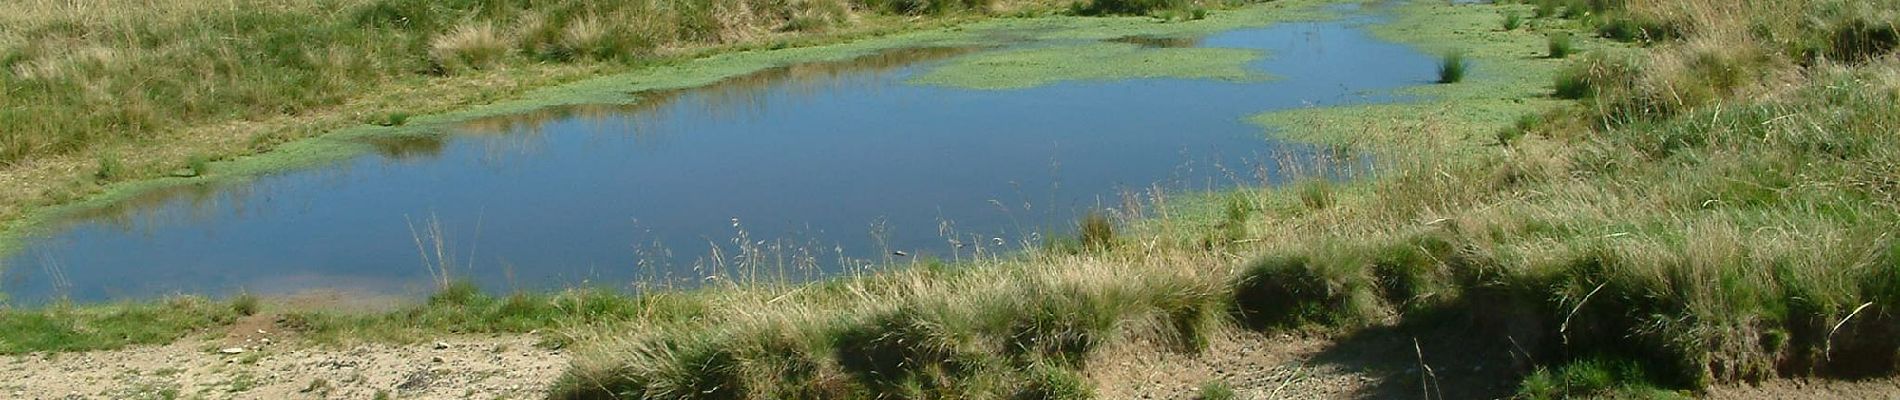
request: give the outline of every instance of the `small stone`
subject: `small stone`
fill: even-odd
[[[434,343],[434,348],[437,350],[444,350],[449,348],[450,346],[448,343],[439,341]]]
[[[439,356],[435,356],[430,359],[434,363],[441,363],[445,362],[444,358],[443,358]]]
[[[226,354],[239,354],[243,353],[247,351],[244,347],[231,347],[229,348],[224,348],[219,350],[219,353]]]

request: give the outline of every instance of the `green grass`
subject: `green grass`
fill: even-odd
[[[1097,250],[1105,249],[1113,245],[1116,238],[1115,225],[1109,219],[1107,214],[1099,210],[1090,210],[1082,218],[1077,229],[1079,240],[1085,248]]]
[[[1141,335],[1189,352],[1205,342],[1206,330],[1212,328],[1219,297],[1214,282],[1166,271],[1164,267],[1115,266],[1113,270],[1089,266],[1106,255],[1042,255],[1034,260],[993,261],[958,269],[917,269],[870,277],[837,280],[786,294],[769,287],[719,291],[714,313],[673,324],[641,322],[646,327],[630,334],[608,326],[597,331],[614,344],[587,347],[602,363],[580,362],[556,387],[554,398],[589,398],[610,394],[641,398],[669,398],[688,391],[738,397],[808,394],[831,398],[867,398],[895,394],[912,397],[1088,398],[1092,388],[1075,373],[1105,344],[1126,339],[1130,328],[1143,327]],[[787,294],[794,297],[770,305],[760,303]],[[877,293],[877,299],[868,301],[852,293]]]
[[[1578,398],[1681,399],[1687,399],[1693,397],[1649,385],[1650,380],[1640,365],[1624,360],[1583,359],[1559,366],[1554,369],[1540,368],[1525,378],[1518,391],[1517,397],[1530,400],[1548,400]]]
[[[135,8],[114,8],[90,15],[85,7],[59,7],[25,4],[0,23],[0,79],[9,95],[0,99],[0,147],[0,164],[12,164],[34,156],[83,152],[99,145],[171,137],[181,130],[211,124],[316,112],[455,75],[479,75],[489,70],[531,67],[538,63],[591,64],[634,63],[653,59],[667,47],[731,43],[797,22],[802,31],[854,21],[843,14],[855,9],[886,15],[942,15],[986,12],[992,5],[982,0],[823,0],[792,3],[744,0],[671,0],[647,3],[429,1],[413,0],[327,0],[307,2],[248,0],[228,6],[171,1]],[[752,12],[715,17],[712,10],[737,8]]]
[[[1444,84],[1457,83],[1464,80],[1469,66],[1462,51],[1452,51],[1441,56],[1441,60],[1438,71],[1439,77],[1438,83]]]
[[[123,176],[125,168],[116,154],[109,153],[100,155],[97,159],[96,166],[93,175],[94,179],[100,181],[108,181],[117,179]]]
[[[1507,31],[1515,30],[1521,27],[1524,22],[1524,16],[1516,10],[1506,11],[1503,17],[1502,28]]]
[[[210,173],[210,164],[212,160],[208,157],[203,155],[195,154],[187,157],[185,169],[189,176],[196,176]]]
[[[1086,6],[1079,9],[1081,15],[1147,15],[1160,12],[1182,10],[1194,3],[1186,0],[1088,0]]]
[[[1269,79],[1265,75],[1247,68],[1247,64],[1264,56],[1257,51],[1240,49],[1200,48],[1150,48],[1128,43],[1089,42],[1071,45],[1048,46],[983,53],[960,58],[911,78],[909,83],[918,84],[994,90],[1031,88],[1067,81],[1106,81],[1142,78],[1187,78],[1247,81]]]
[[[1571,37],[1570,33],[1566,32],[1553,33],[1549,36],[1546,55],[1547,58],[1560,59],[1565,58],[1577,51]]]
[[[1197,400],[1238,400],[1239,396],[1236,392],[1230,385],[1223,381],[1217,380],[1211,380],[1202,384],[1199,388],[1196,397]]]
[[[157,302],[83,306],[57,305],[33,309],[0,308],[0,354],[118,349],[129,345],[164,344],[188,335],[227,325],[240,316],[243,302],[221,303],[194,297],[179,297]]]
[[[1556,0],[1536,0],[1534,4],[1533,13],[1533,18],[1549,18],[1557,15],[1557,11],[1561,4]]]
[[[1649,20],[1662,27],[1728,22],[1774,33],[1761,36],[1741,30],[1701,30],[1678,40],[1655,34],[1647,51],[1581,35],[1591,53],[1561,61],[1531,57],[1549,32],[1495,31],[1497,9],[1478,5],[1409,4],[1376,33],[1435,51],[1465,49],[1488,70],[1459,84],[1409,88],[1422,102],[1281,113],[1260,119],[1287,127],[1285,135],[1375,154],[1377,176],[1353,181],[1304,180],[1295,186],[1214,194],[1188,205],[1156,202],[1152,218],[1123,221],[1104,249],[1068,252],[1051,251],[835,279],[806,285],[750,284],[635,296],[595,291],[494,296],[456,285],[411,308],[372,316],[294,314],[287,320],[318,337],[406,339],[437,332],[508,332],[557,328],[556,345],[572,346],[576,363],[554,387],[553,398],[678,398],[1073,397],[1091,391],[1076,373],[1112,344],[1161,342],[1184,354],[1196,351],[1228,324],[1261,330],[1326,328],[1341,331],[1387,322],[1455,324],[1497,353],[1521,354],[1538,363],[1518,388],[1526,399],[1595,396],[1664,397],[1712,384],[1795,375],[1889,376],[1900,363],[1900,325],[1888,310],[1900,307],[1900,237],[1900,140],[1889,128],[1900,125],[1900,66],[1878,40],[1879,28],[1850,21],[1875,12],[1833,10],[1791,0],[1764,5],[1743,4],[1720,16],[1744,21],[1697,21],[1714,14],[1673,14],[1673,8],[1574,6],[1598,21]],[[27,337],[50,331],[74,337],[27,341],[3,335],[15,351],[100,348],[129,337],[154,342],[229,319],[238,307],[206,303],[183,312],[58,310],[0,313],[0,334]],[[159,334],[131,334],[148,322],[187,315]]]
[[[569,324],[600,324],[634,320],[660,322],[694,318],[703,313],[705,306],[696,294],[655,293],[637,296],[611,291],[584,288],[551,293],[517,293],[498,297],[480,291],[471,284],[461,281],[430,296],[425,303],[386,313],[363,315],[292,311],[285,315],[285,324],[305,332],[318,341],[371,340],[410,342],[441,332],[468,333],[520,333],[557,328]],[[565,345],[567,338],[553,337],[547,345],[556,346]]]
[[[1582,18],[1589,14],[1591,10],[1590,6],[1591,2],[1588,0],[1569,0],[1564,3],[1561,17],[1567,19],[1577,19]]]

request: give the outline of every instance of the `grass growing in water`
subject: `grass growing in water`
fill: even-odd
[[[1116,237],[1114,223],[1110,221],[1107,214],[1099,210],[1091,210],[1084,215],[1078,227],[1080,241],[1084,247],[1094,250],[1105,249],[1113,245]]]
[[[1467,72],[1468,64],[1462,51],[1453,51],[1447,53],[1442,56],[1438,71],[1439,75],[1438,83],[1445,84],[1461,82],[1464,79]]]
[[[1548,38],[1546,57],[1556,59],[1565,58],[1576,52],[1571,36],[1568,32],[1551,33]]]

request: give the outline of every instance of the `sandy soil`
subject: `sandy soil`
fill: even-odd
[[[413,345],[368,344],[345,346],[318,346],[279,336],[268,330],[253,329],[245,335],[233,335],[215,340],[189,339],[168,345],[66,354],[40,354],[10,357],[0,369],[0,399],[159,399],[182,398],[229,399],[368,399],[385,397],[405,399],[543,399],[547,386],[568,364],[562,351],[535,347],[538,338],[532,335],[494,336],[452,336]]]
[[[1213,340],[1206,352],[1190,356],[1154,345],[1126,344],[1107,349],[1090,364],[1088,374],[1096,382],[1098,399],[1195,399],[1202,384],[1218,381],[1231,386],[1243,399],[1425,398],[1475,399],[1508,397],[1515,382],[1508,348],[1470,342],[1449,334],[1415,341],[1410,337],[1376,328],[1346,336],[1239,333]]]

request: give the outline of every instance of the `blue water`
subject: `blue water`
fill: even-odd
[[[1274,160],[1317,152],[1315,146],[1272,140],[1243,117],[1270,110],[1394,100],[1389,90],[1433,81],[1435,60],[1408,47],[1378,41],[1362,29],[1367,20],[1285,24],[1154,45],[1260,49],[1269,56],[1250,66],[1280,79],[1262,82],[1162,79],[1071,82],[1023,90],[987,91],[905,84],[906,78],[978,49],[912,49],[855,60],[784,67],[700,89],[644,94],[640,105],[574,107],[473,122],[443,139],[385,140],[382,150],[330,167],[276,174],[233,186],[181,188],[105,212],[77,216],[5,261],[0,290],[17,303],[65,297],[78,301],[146,298],[170,294],[287,293],[316,288],[406,294],[433,287],[429,265],[453,264],[453,275],[496,290],[698,282],[712,274],[813,277],[918,257],[963,258],[977,251],[1007,252],[1071,229],[1076,213],[1094,207],[1119,207],[1121,194],[1158,185],[1176,190],[1199,190],[1248,183],[1277,182]]]

